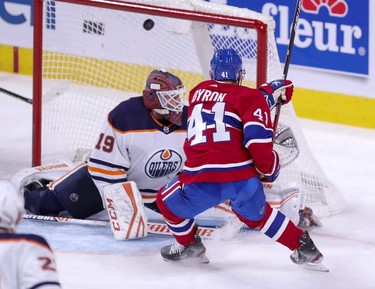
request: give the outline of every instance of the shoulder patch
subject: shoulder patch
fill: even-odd
[[[144,106],[143,100],[141,96],[137,97],[134,97],[122,102],[113,109],[108,115],[108,122],[116,129],[120,131],[125,132],[131,130],[135,130],[150,129],[154,128],[155,124],[151,117],[149,110]]]

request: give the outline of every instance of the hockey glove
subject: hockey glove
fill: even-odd
[[[274,162],[274,163],[272,166],[272,167],[268,173],[261,173],[260,178],[263,183],[272,183],[276,180],[279,175],[280,171],[280,162],[278,153],[274,150],[273,153],[275,157]]]
[[[270,109],[272,109],[276,104],[279,100],[280,101],[282,105],[287,103],[291,100],[293,93],[294,88],[293,83],[289,80],[285,80],[280,79],[272,81],[270,83],[266,83],[261,85],[260,89],[261,91],[264,95],[268,104]]]
[[[266,176],[264,175],[261,176],[261,181],[264,183],[272,183],[276,180],[279,175],[280,171],[280,165],[275,172],[271,175]]]

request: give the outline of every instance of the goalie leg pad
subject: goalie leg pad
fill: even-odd
[[[105,204],[109,218],[112,231],[116,240],[123,240],[147,237],[147,224],[148,220],[145,211],[141,195],[134,181],[128,181],[130,182],[119,183],[105,187],[104,192]]]
[[[303,205],[303,200],[302,195],[299,189],[295,187],[291,187],[283,189],[279,186],[272,185],[272,188],[266,188],[264,189],[266,197],[266,201],[270,204],[272,208],[275,208],[281,211],[285,215],[296,225],[299,223],[299,212]]]
[[[23,169],[14,175],[11,180],[14,184],[19,190],[21,192],[23,192],[24,187],[34,181],[37,181],[42,179],[51,181],[62,176],[62,175],[66,173],[70,170],[74,168],[74,164],[67,160],[61,160],[61,161],[39,166],[28,168]]]

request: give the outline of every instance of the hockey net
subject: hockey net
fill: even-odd
[[[45,164],[61,156],[76,161],[93,147],[105,116],[116,104],[130,97],[141,95],[147,76],[153,69],[164,68],[180,77],[188,91],[199,82],[208,78],[209,62],[214,50],[222,48],[234,48],[242,57],[246,71],[243,85],[255,87],[269,80],[280,78],[282,73],[274,35],[275,24],[273,20],[253,11],[197,0],[155,0],[105,1],[81,0],[46,1],[37,0],[35,4],[34,37],[33,165]],[[306,205],[311,206],[319,218],[341,212],[345,203],[335,186],[328,180],[311,153],[300,128],[292,104],[283,107],[276,139],[276,148],[280,154],[284,167],[276,184],[285,187],[298,187],[304,196]]]

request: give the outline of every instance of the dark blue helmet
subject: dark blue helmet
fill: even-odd
[[[210,63],[211,68],[210,73],[211,79],[219,81],[234,81],[239,84],[242,82],[243,76],[245,72],[242,68],[242,61],[240,57],[235,50],[231,49],[220,49],[214,53],[213,57]]]

